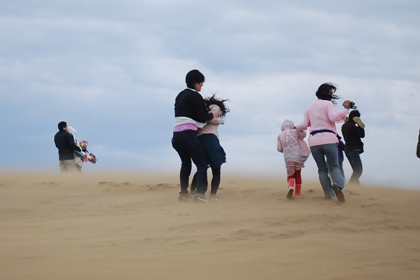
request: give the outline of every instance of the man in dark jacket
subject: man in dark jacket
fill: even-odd
[[[79,172],[75,161],[74,160],[74,150],[81,151],[80,147],[76,145],[73,137],[67,130],[67,122],[61,121],[58,125],[59,130],[55,135],[54,139],[55,145],[58,149],[59,159],[60,173],[75,172]]]
[[[362,174],[363,170],[362,162],[360,156],[360,154],[364,151],[363,147],[363,143],[360,139],[365,137],[365,127],[364,123],[360,119],[361,114],[358,110],[354,110],[350,112],[347,122],[346,120],[341,129],[343,137],[345,141],[345,153],[348,160],[353,170],[349,183],[360,185],[359,179]]]

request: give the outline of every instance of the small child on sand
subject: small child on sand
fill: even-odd
[[[281,133],[277,139],[277,151],[283,153],[286,166],[287,174],[288,189],[287,198],[291,200],[294,196],[296,197],[300,197],[302,180],[301,175],[301,170],[304,166],[305,161],[306,161],[310,154],[310,150],[308,146],[304,140],[303,140],[306,136],[306,131],[302,130],[296,130],[294,124],[291,120],[286,119],[283,123],[281,127]]]
[[[92,153],[90,153],[87,149],[88,145],[88,141],[84,140],[80,142],[79,141],[79,145],[82,151],[83,152],[84,152],[86,156],[82,158],[83,162],[88,162],[88,161],[94,164],[96,164],[97,158],[96,160],[96,156]]]

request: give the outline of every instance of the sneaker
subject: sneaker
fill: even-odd
[[[209,201],[207,200],[206,200],[204,196],[194,195],[194,202],[196,202],[205,203]]]
[[[287,199],[292,199],[293,198],[294,188],[290,187],[289,186],[289,190],[287,194]]]
[[[222,200],[215,194],[211,194],[210,196],[210,200],[214,202],[222,202]]]
[[[186,202],[190,201],[190,197],[189,194],[180,194],[178,200],[181,202]]]
[[[345,200],[344,195],[342,191],[339,187],[335,186],[334,185],[333,189],[336,195],[338,201],[341,202],[345,202]]]

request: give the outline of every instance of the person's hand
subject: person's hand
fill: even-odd
[[[349,100],[345,100],[342,105],[344,106],[342,107],[349,109],[350,107],[350,103],[353,101]]]

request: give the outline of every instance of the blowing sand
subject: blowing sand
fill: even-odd
[[[60,176],[56,174],[0,174],[0,280],[32,279],[46,280],[87,279],[199,279],[373,279],[420,279],[420,192],[369,186],[357,187],[350,186],[345,189],[346,204],[339,204],[334,200],[325,202],[319,183],[304,183],[302,197],[291,201],[286,199],[286,183],[271,179],[222,177],[222,185],[219,193],[223,201],[206,203],[178,202],[178,175],[152,174],[84,174],[78,177]]]

